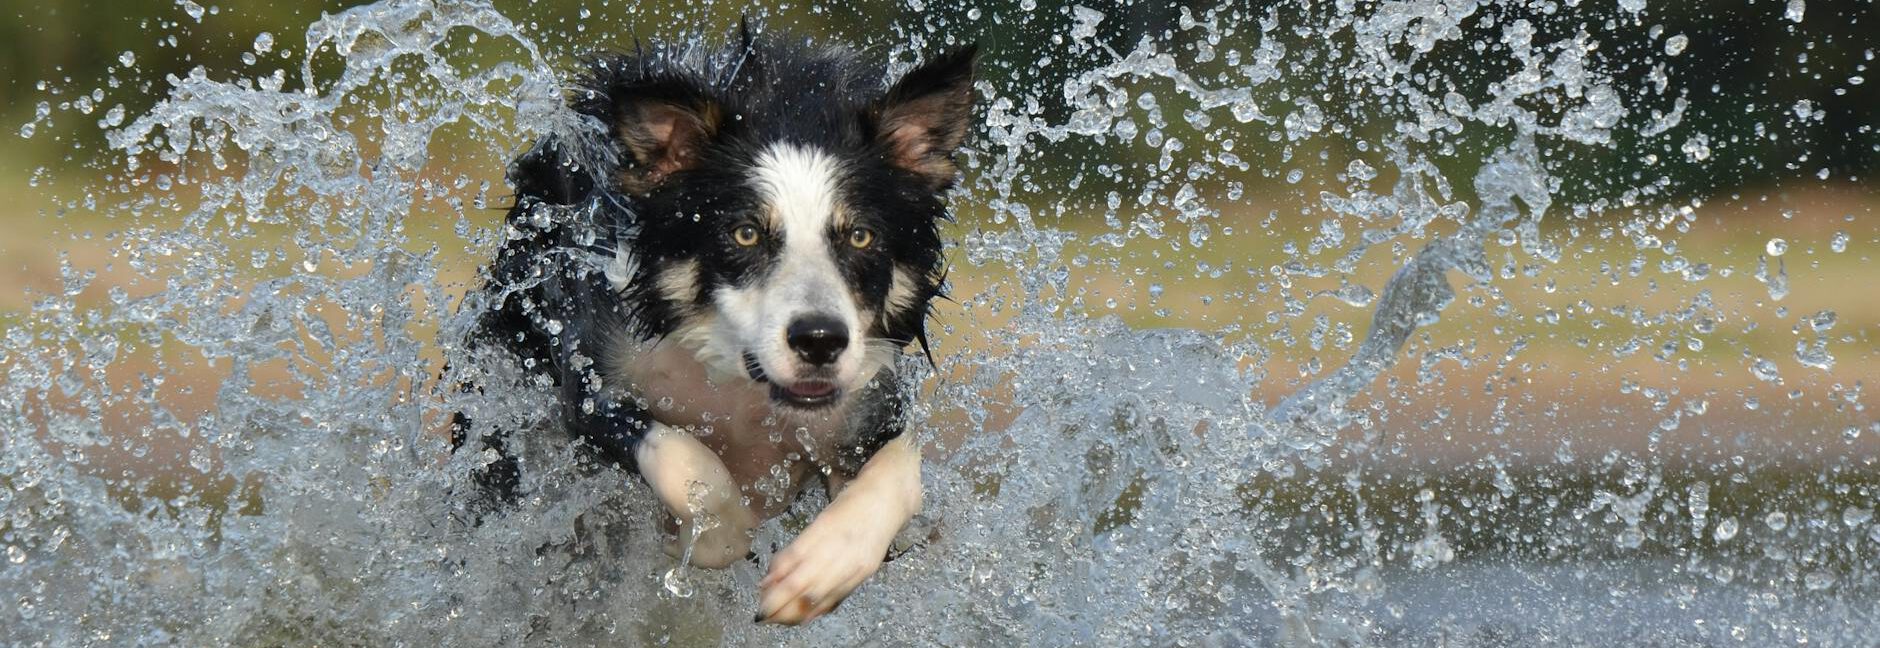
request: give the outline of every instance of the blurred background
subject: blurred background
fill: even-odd
[[[1859,417],[1838,416],[1818,398],[1876,375],[1879,302],[1860,296],[1880,275],[1873,260],[1878,195],[1870,178],[1880,160],[1873,72],[1877,15],[1873,2],[1810,2],[1803,23],[1784,19],[1779,2],[1732,1],[1654,7],[1645,19],[1616,6],[1580,7],[1571,12],[1492,10],[1536,23],[1543,39],[1582,31],[1606,59],[1619,93],[1682,118],[1653,137],[1620,128],[1611,145],[1554,151],[1547,166],[1560,184],[1542,228],[1573,251],[1556,265],[1467,294],[1439,325],[1423,330],[1394,377],[1424,395],[1388,405],[1403,457],[1459,462],[1515,440],[1484,438],[1495,428],[1530,431],[1520,447],[1550,460],[1561,436],[1595,457],[1605,446],[1641,450],[1648,437],[1635,423],[1664,419],[1664,406],[1625,387],[1641,384],[1719,402],[1715,422],[1757,437],[1771,460],[1811,460],[1853,449],[1836,442]],[[1077,236],[1061,255],[1070,278],[1056,291],[1002,297],[1042,299],[1091,316],[1118,315],[1134,327],[1183,327],[1219,332],[1224,340],[1284,341],[1259,358],[1268,402],[1340,362],[1363,336],[1370,308],[1312,296],[1355,283],[1376,290],[1412,249],[1364,256],[1351,272],[1265,272],[1291,263],[1317,267],[1345,251],[1320,239],[1329,211],[1319,194],[1351,185],[1352,162],[1385,167],[1378,145],[1400,123],[1402,107],[1311,71],[1340,63],[1305,60],[1257,89],[1271,119],[1205,125],[1182,117],[1195,102],[1156,79],[1129,79],[1159,122],[1117,127],[1146,134],[1041,144],[1024,172],[1021,195],[962,201],[955,239],[1010,228],[1008,204],[1030,205],[1029,218]],[[0,39],[0,173],[8,235],[0,239],[0,322],[21,319],[35,296],[59,292],[61,263],[97,273],[105,284],[131,284],[136,272],[112,259],[126,220],[93,208],[94,187],[111,187],[120,161],[105,145],[106,133],[163,99],[172,79],[205,69],[213,78],[284,71],[288,90],[300,84],[302,32],[311,20],[348,2],[113,3],[80,1],[6,4]],[[1020,1],[958,6],[809,4],[747,9],[768,28],[841,38],[910,60],[915,50],[975,40],[989,52],[985,80],[1006,96],[1036,102],[1038,118],[1061,123],[1073,109],[1053,82],[1102,52],[1065,56],[1062,44],[1038,37],[1076,20],[1074,6]],[[735,25],[743,6],[567,1],[498,4],[564,69],[581,53],[676,35],[678,25]],[[516,141],[438,145],[434,176],[481,189],[481,208],[448,198],[421,202],[405,224],[419,247],[437,243],[443,283],[466,290],[486,252],[458,234],[495,228],[506,205],[501,156],[527,144]],[[1200,3],[1128,3],[1102,7],[1093,42],[1115,56],[1148,39],[1185,56],[1184,70],[1202,80],[1253,60],[1255,11],[1241,15],[1243,43],[1192,28]],[[1180,181],[1210,209],[1199,234],[1162,195],[1138,204],[1139,194],[1176,193],[1162,139],[1229,140],[1242,165]],[[1640,331],[1637,315],[1689,305],[1698,294],[1720,314],[1718,340],[1661,363],[1652,348],[1686,343],[1671,331]],[[961,264],[954,292],[970,299],[939,311],[939,321],[996,329],[996,283],[1009,268]],[[1468,199],[1467,177],[1507,132],[1479,126],[1432,145],[1431,160]],[[1794,365],[1799,321],[1827,310],[1838,314],[1832,373]],[[1528,392],[1560,396],[1516,405],[1471,396],[1486,383],[1517,379],[1496,358],[1518,339]],[[1691,212],[1668,248],[1647,251],[1614,235],[1667,209]],[[1754,276],[1773,239],[1785,240],[1789,293],[1778,301]],[[1287,106],[1311,104],[1329,128],[1288,134]],[[1669,279],[1661,263],[1707,265],[1706,283]],[[1781,381],[1758,381],[1748,369],[1758,357],[1786,365]],[[1427,59],[1438,62],[1465,56],[1466,38],[1439,44]],[[1306,34],[1274,30],[1280,51],[1309,51]],[[966,330],[950,330],[940,345],[956,351],[979,344]],[[514,42],[492,40],[464,51],[501,59]],[[322,54],[311,65],[315,76],[331,74],[339,58]],[[1484,318],[1499,303],[1535,317]],[[275,246],[265,233],[235,243],[255,250]],[[1320,18],[1283,7],[1278,17],[1308,24]],[[1782,405],[1754,410],[1735,405],[1747,397]],[[1491,75],[1473,71],[1454,78],[1487,85]],[[1671,34],[1681,39],[1676,57],[1662,56]],[[1571,434],[1531,416],[1571,422]],[[924,22],[941,35],[910,32]]]
[[[1116,318],[1133,329],[1196,329],[1250,374],[1253,401],[1269,406],[1334,371],[1360,347],[1386,281],[1428,242],[1453,234],[1480,203],[1474,181],[1494,154],[1517,141],[1516,111],[1548,124],[1539,153],[1552,201],[1532,229],[1490,240],[1483,275],[1448,272],[1456,300],[1413,334],[1321,453],[1261,471],[1242,486],[1249,503],[1298,523],[1270,559],[1304,554],[1366,515],[1406,547],[1423,532],[1429,500],[1466,503],[1522,489],[1523,505],[1487,512],[1456,503],[1453,548],[1464,557],[1500,550],[1555,557],[1547,529],[1572,515],[1645,517],[1668,526],[1729,519],[1729,534],[1655,535],[1642,552],[1723,554],[1738,525],[1830,537],[1801,563],[1874,574],[1872,510],[1880,493],[1880,424],[1868,394],[1880,372],[1880,185],[1880,81],[1875,80],[1880,8],[1864,0],[1526,3],[1268,3],[1223,8],[1196,2],[790,2],[764,8],[717,2],[496,2],[526,39],[453,37],[439,47],[465,69],[537,60],[565,72],[581,54],[689,32],[726,33],[746,14],[767,28],[853,43],[902,67],[945,46],[977,41],[985,50],[986,134],[968,146],[966,179],[949,232],[953,300],[936,309],[939,384],[967,379],[976,365],[1042,338],[1026,317]],[[4,2],[0,14],[0,326],[27,345],[52,329],[85,330],[87,309],[194,285],[245,286],[287,273],[356,278],[373,268],[371,233],[327,226],[318,213],[196,220],[202,182],[239,174],[243,162],[195,152],[169,161],[122,154],[110,140],[193,75],[295,91],[342,74],[346,55],[306,48],[308,23],[351,2]],[[418,341],[436,340],[496,242],[509,196],[501,170],[540,130],[513,123],[523,106],[471,126],[448,124],[429,144],[410,211],[388,231],[426,268],[407,327]],[[193,441],[167,440],[87,459],[127,503],[173,499],[225,510],[241,479],[211,470],[170,471],[203,460]],[[170,349],[116,357],[101,384],[164,375],[148,400],[181,421],[199,421],[226,405],[229,363],[185,353]],[[378,106],[423,101],[431,79],[416,68],[359,91],[353,135],[373,154],[384,134],[366,127]],[[310,352],[305,359],[255,366],[242,388],[290,399],[318,372],[360,359]],[[1003,428],[1019,413],[1002,407],[994,384],[988,413],[939,412],[941,445]],[[1409,195],[1457,207],[1432,222],[1359,243],[1409,210]],[[104,405],[106,431],[125,437],[149,424],[140,404],[123,399]],[[1524,33],[1545,53],[1528,92],[1513,58]],[[416,353],[426,376],[441,370],[447,339]],[[357,334],[354,305],[328,312],[339,337]],[[190,275],[197,253],[228,261],[207,278]],[[181,229],[215,235],[210,249],[162,236]],[[1617,498],[1651,495],[1625,514]],[[1488,96],[1518,96],[1503,108],[1480,102]],[[1443,12],[1472,13],[1459,29]]]

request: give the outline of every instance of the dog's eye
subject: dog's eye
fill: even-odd
[[[848,241],[851,246],[857,249],[866,249],[870,247],[875,240],[875,233],[871,230],[867,228],[858,227],[850,230]]]
[[[762,234],[756,226],[747,224],[735,228],[732,232],[732,238],[737,245],[744,247],[751,247],[757,245],[762,238]]]

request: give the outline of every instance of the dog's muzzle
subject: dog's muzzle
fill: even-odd
[[[805,409],[815,409],[833,405],[841,396],[841,389],[832,381],[817,379],[802,380],[788,386],[771,381],[754,354],[746,351],[743,355],[743,363],[749,377],[755,382],[770,384],[770,397],[774,401]]]

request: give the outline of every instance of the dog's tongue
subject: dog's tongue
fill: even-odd
[[[803,381],[788,387],[787,391],[794,396],[806,398],[814,398],[828,395],[835,391],[835,384],[824,381]]]

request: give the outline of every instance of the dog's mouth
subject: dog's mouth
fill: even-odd
[[[771,383],[771,396],[773,400],[785,403],[797,407],[809,409],[825,407],[835,403],[841,392],[833,382],[822,380],[802,380],[787,386],[776,383]]]
[[[834,404],[840,396],[840,390],[835,382],[819,379],[799,380],[787,386],[770,380],[753,354],[746,352],[743,356],[743,363],[747,373],[754,382],[770,384],[770,397],[774,401],[805,409],[816,409]]]

